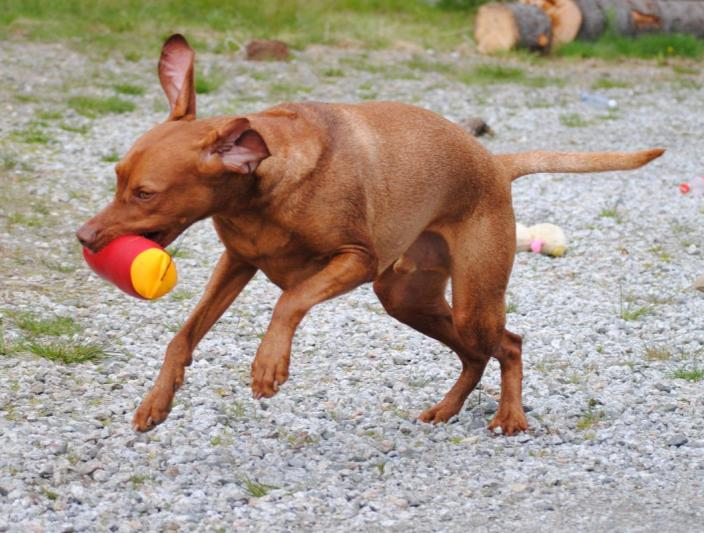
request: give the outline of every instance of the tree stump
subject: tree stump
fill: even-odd
[[[582,14],[582,23],[577,38],[583,40],[594,40],[603,34],[606,29],[607,23],[606,13],[601,8],[598,0],[575,0]]]
[[[553,44],[556,45],[572,42],[576,37],[582,24],[583,15],[581,10],[575,0],[520,0],[521,3],[535,6],[540,8],[550,17],[552,24]]]
[[[532,5],[520,4],[504,4],[493,3],[483,5],[478,11],[475,21],[475,37],[480,53],[492,53],[510,50],[517,47],[527,48],[534,51],[545,52],[549,50],[552,42],[552,24],[550,19],[543,10]]]
[[[680,33],[689,34],[699,37],[704,37],[704,2],[688,0],[597,0],[603,13],[613,12],[617,33],[632,36],[649,32]]]

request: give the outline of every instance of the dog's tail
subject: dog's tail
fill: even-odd
[[[510,179],[514,180],[521,176],[538,173],[574,173],[597,172],[634,169],[642,166],[663,154],[666,149],[656,148],[635,152],[588,152],[584,153],[564,152],[548,152],[538,151],[497,155],[496,159],[504,168]]]

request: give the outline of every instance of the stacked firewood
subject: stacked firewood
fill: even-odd
[[[704,37],[704,1],[696,0],[520,0],[516,3],[487,3],[479,9],[475,23],[475,37],[479,50],[484,53],[490,53],[508,50],[519,47],[545,52],[551,48],[578,38],[592,40],[602,35],[610,23],[619,34],[633,36],[647,32],[680,33],[691,34],[700,38]]]

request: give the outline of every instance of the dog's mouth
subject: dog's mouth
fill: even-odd
[[[165,248],[174,241],[180,232],[181,231],[171,231],[164,230],[158,231],[145,232],[140,235],[158,244],[163,248]]]

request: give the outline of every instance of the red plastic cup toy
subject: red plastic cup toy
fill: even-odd
[[[116,238],[98,252],[94,253],[83,247],[83,254],[86,261],[93,271],[128,294],[138,298],[150,300],[157,299],[171,291],[177,282],[177,274],[175,264],[171,256],[157,243],[138,235],[129,235]]]

